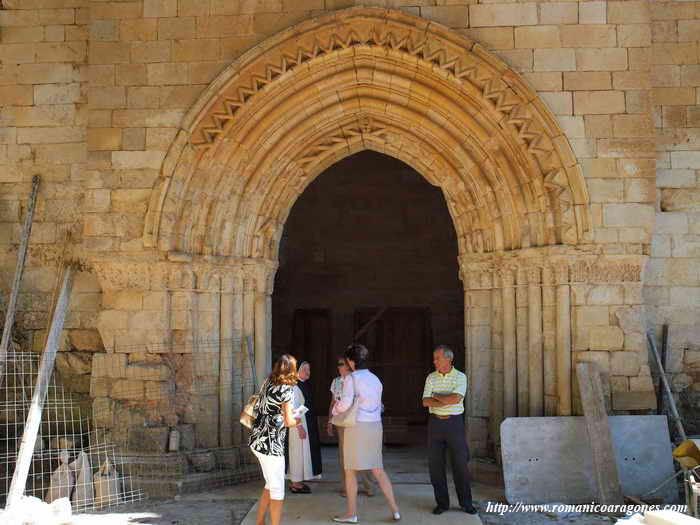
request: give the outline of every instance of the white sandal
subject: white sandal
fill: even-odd
[[[334,522],[347,523],[358,523],[358,519],[357,515],[353,516],[344,518],[342,517],[336,516],[332,518]]]

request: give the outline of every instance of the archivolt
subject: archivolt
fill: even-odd
[[[278,241],[290,208],[308,183],[330,165],[359,150],[372,149],[399,158],[416,169],[432,183],[442,188],[457,230],[460,253],[487,252],[557,244],[577,244],[589,229],[587,190],[567,140],[544,105],[518,75],[477,45],[434,23],[400,13],[370,8],[356,8],[317,18],[287,30],[246,53],[212,84],[189,114],[164,163],[161,177],[153,194],[146,227],[146,243],[163,249],[201,254],[275,258]]]

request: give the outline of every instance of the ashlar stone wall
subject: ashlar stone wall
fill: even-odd
[[[669,324],[668,369],[675,375],[672,384],[680,400],[680,408],[693,433],[700,429],[698,416],[700,405],[700,328],[697,321],[700,315],[700,186],[698,176],[700,172],[700,5],[696,2],[653,2],[652,7],[652,63],[653,113],[657,143],[657,216],[645,295],[650,323],[660,338],[662,324]]]
[[[70,254],[89,263],[80,278],[67,327],[65,348],[114,353],[114,334],[163,329],[157,315],[163,303],[145,301],[148,294],[162,292],[169,278],[153,279],[137,293],[114,285],[129,280],[130,275],[109,276],[99,268],[117,259],[143,266],[164,262],[166,255],[143,245],[146,213],[165,158],[187,112],[214,79],[241,54],[295,23],[357,3],[350,0],[141,0],[117,2],[90,0],[4,0],[0,15],[0,225],[2,282],[9,284],[32,174],[40,173],[43,180],[18,326],[40,348],[56,267],[64,251],[66,231],[71,231]],[[523,76],[553,113],[567,137],[587,184],[591,229],[580,238],[576,254],[592,265],[598,257],[626,257],[641,265],[650,254],[653,262],[633,285],[606,272],[599,278],[606,290],[595,287],[572,300],[575,359],[595,359],[610,369],[614,392],[649,392],[651,383],[644,345],[637,327],[625,329],[617,313],[620,308],[646,309],[654,326],[666,320],[689,327],[675,344],[677,385],[697,383],[692,311],[700,302],[695,247],[697,195],[698,19],[697,2],[613,1],[514,2],[417,0],[365,0],[362,4],[393,9],[439,23],[481,44]],[[132,402],[134,409],[146,398],[146,382],[169,383],[156,378],[163,356],[136,350],[110,369],[109,383],[128,379],[127,392],[141,398],[117,401],[118,395],[93,393],[95,403],[108,410],[108,424],[126,421],[114,411]],[[192,422],[182,411],[164,419],[153,408],[140,422],[157,426]],[[265,296],[252,296],[249,310],[265,312]],[[488,308],[498,320],[499,294],[492,291]],[[102,358],[93,363],[93,383],[105,373]],[[478,261],[461,258],[462,274],[467,275]],[[184,333],[191,329],[183,314],[174,316]],[[172,256],[168,264],[190,264],[191,259]],[[483,425],[474,439],[485,446],[487,439]],[[482,299],[482,282],[466,298]],[[129,366],[150,366],[147,377]],[[502,343],[497,329],[493,332],[494,349]],[[493,284],[503,277],[484,270]],[[171,311],[187,311],[186,300]],[[642,279],[650,284],[641,300]],[[492,367],[490,357],[477,365]],[[541,255],[524,254],[529,261]],[[174,369],[191,370],[180,363]]]

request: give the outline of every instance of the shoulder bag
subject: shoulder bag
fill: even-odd
[[[331,421],[332,424],[339,427],[347,427],[355,425],[357,416],[358,404],[358,395],[356,383],[352,374],[349,374],[353,383],[354,397],[351,406],[345,411],[339,414],[332,416]]]
[[[246,348],[248,352],[253,381],[253,385],[257,393],[251,396],[250,396],[241,413],[239,418],[240,424],[249,429],[252,429],[253,424],[257,416],[258,408],[258,404],[260,396],[266,385],[267,381],[264,382],[259,392],[257,389],[257,380],[255,370],[254,361],[251,350],[252,346],[252,338],[249,336],[246,341]]]

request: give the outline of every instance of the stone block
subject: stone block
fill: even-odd
[[[158,21],[158,39],[162,40],[187,39],[191,39],[195,38],[196,33],[194,17],[183,17],[179,18],[160,18]]]
[[[132,42],[131,47],[131,63],[156,63],[169,62],[171,59],[171,41],[148,41],[146,42]]]
[[[613,227],[639,227],[648,228],[650,232],[655,222],[655,215],[653,206],[641,204],[629,203],[627,204],[608,204],[604,205],[604,222],[606,226]]]
[[[129,365],[126,369],[126,377],[129,379],[142,380],[152,382],[166,381],[171,378],[172,373],[169,367],[163,364],[140,363]],[[150,396],[147,396],[148,399],[154,399]]]
[[[625,186],[624,190],[625,194],[624,200],[627,202],[650,203],[655,201],[655,193],[656,195],[655,187],[652,180],[644,179],[639,179],[637,180],[631,180],[625,181]]]
[[[168,63],[164,64],[147,64],[147,83],[150,85],[181,85],[189,83],[189,69],[187,64],[177,63]]]
[[[218,60],[220,53],[220,40],[215,38],[201,39],[179,40],[173,41],[173,62],[189,62],[205,60]]]
[[[100,2],[90,6],[89,15],[91,21],[103,19],[128,19],[141,18],[142,14],[142,4],[139,2],[133,2]]]
[[[673,151],[671,154],[671,167],[674,169],[687,169],[700,170],[700,151]]]
[[[640,362],[638,352],[621,351],[623,352],[613,352],[610,357],[610,368],[613,375],[638,376],[640,369]]]
[[[98,328],[102,331],[103,329],[108,331],[119,330],[126,330],[128,326],[128,312],[126,312],[115,310],[104,310],[100,312],[98,319]]]
[[[92,398],[101,397],[110,397],[111,387],[113,381],[112,379],[104,378],[99,378],[94,376],[90,376],[90,382],[89,393]]]
[[[90,42],[88,56],[90,64],[118,64],[123,63],[125,64],[130,62],[130,44],[125,42],[101,42]]]
[[[114,19],[107,19],[105,20],[95,20],[91,23],[89,31],[90,41],[119,41],[119,21]]]
[[[645,115],[616,115],[612,117],[613,127],[613,132],[615,137],[649,137],[654,136],[654,130],[651,119]]]
[[[532,72],[523,74],[524,77],[536,91],[562,91],[562,72]]]
[[[98,397],[93,400],[92,407],[92,417],[93,423],[96,428],[112,428],[114,421],[114,402],[106,397]]]
[[[132,426],[129,430],[128,447],[129,451],[137,452],[164,453],[167,451],[167,446],[169,434],[169,429],[167,426],[151,427],[144,427]]]
[[[558,49],[534,49],[534,69],[537,71],[575,71],[577,68],[575,50],[562,48]]]
[[[538,12],[537,14],[538,4],[534,3],[522,3],[520,4],[481,4],[469,6],[469,26],[476,27],[509,26],[537,25]],[[542,21],[543,24],[557,24],[561,22],[554,22]]]
[[[70,330],[68,334],[70,345],[74,348],[85,351],[103,351],[104,347],[102,339],[98,331],[93,329],[85,329],[83,330]]]
[[[531,48],[535,49],[542,48],[557,48],[562,47],[562,43],[558,26],[526,26],[522,27],[516,27],[514,31],[514,44],[516,48]],[[566,45],[563,47],[571,47]]]
[[[612,1],[608,2],[607,22],[611,24],[643,24],[651,22],[651,16],[649,8],[649,2],[642,0],[637,1]]]
[[[611,25],[584,25],[570,25],[561,27],[561,46],[569,48],[611,48],[617,45],[616,27]]]
[[[648,391],[631,391],[627,392],[617,391],[613,391],[612,396],[612,408],[617,411],[644,410],[655,409],[657,406],[656,393],[652,390]]]
[[[174,383],[163,381],[145,381],[145,391],[146,399],[153,401],[160,400],[171,400],[175,394]],[[157,366],[163,366],[162,364]]]
[[[610,72],[596,71],[598,72],[567,72],[563,73],[564,89],[574,91],[610,90],[612,87]]]
[[[122,131],[122,142],[124,150],[143,150],[146,148],[146,144],[145,140],[146,132],[145,128],[124,128]],[[127,187],[133,187],[135,186],[129,185]],[[141,172],[146,170],[137,170]]]
[[[3,106],[30,106],[34,104],[33,93],[31,89],[27,89],[26,86],[0,86],[0,99],[3,100]]]
[[[654,65],[663,64],[674,64],[678,65],[687,64],[697,64],[697,52],[695,43],[658,43],[653,46],[651,50],[651,60]]]
[[[143,14],[144,18],[164,18],[177,17],[177,0],[144,0],[143,9]]]
[[[108,378],[117,379],[126,377],[127,363],[127,358],[126,354],[104,354],[98,353],[93,356],[92,365],[92,376],[98,378]]]
[[[637,377],[630,377],[630,391],[637,392],[645,392],[654,393],[654,385],[652,379],[649,375],[641,375]]]
[[[624,346],[624,335],[622,331],[619,327],[609,326],[596,326],[589,329],[589,342],[591,350],[622,350]]]
[[[122,169],[159,169],[166,153],[157,151],[114,151],[112,154],[112,163],[115,168]]]
[[[573,93],[574,107],[574,114],[579,115],[625,113],[625,94],[621,91],[577,91]]]
[[[514,46],[514,29],[511,27],[490,27],[488,28],[471,28],[460,31],[464,35],[489,49],[512,49]]]
[[[144,382],[135,380],[119,379],[113,383],[111,391],[111,396],[113,399],[128,400],[140,400],[144,399],[145,387]]]
[[[587,115],[584,117],[585,129],[585,133],[586,137],[595,138],[608,138],[613,136],[612,120],[610,115]]]
[[[589,192],[590,202],[610,203],[611,202],[622,202],[624,197],[623,181],[608,179],[589,179],[587,182]]]
[[[34,146],[34,158],[38,164],[62,164],[83,163],[87,158],[87,144],[82,143],[52,144],[39,144]]]
[[[570,92],[540,92],[539,95],[554,115],[571,115],[573,112],[572,97]]]
[[[156,40],[158,35],[158,19],[147,18],[145,19],[122,20],[120,24],[120,40],[124,42],[133,41],[149,41]]]
[[[605,24],[607,20],[607,14],[606,12],[607,2],[603,1],[592,1],[588,2],[579,3],[579,11],[578,24]]]
[[[121,128],[91,128],[88,130],[87,143],[88,151],[109,151],[118,150],[121,146]]]
[[[533,70],[533,51],[529,49],[514,49],[512,50],[503,50],[499,52],[499,56],[502,60],[516,71],[521,73],[531,71]]]
[[[540,16],[539,23],[542,24],[563,25],[568,24],[578,24],[578,2],[558,2],[556,3],[544,3],[539,5],[540,9]],[[530,26],[535,24],[526,24]]]
[[[700,20],[678,20],[678,42],[697,42],[700,38],[697,36],[700,35]]]
[[[653,103],[659,105],[691,105],[695,103],[695,88],[673,87],[671,88],[653,88],[652,93]]]
[[[621,48],[581,48],[575,50],[576,69],[579,71],[623,71],[628,69],[628,60],[627,49]]]
[[[624,304],[623,293],[621,286],[615,285],[598,285],[592,287],[588,293],[587,298],[587,305],[620,305]]]
[[[627,25],[619,25],[617,28],[617,34],[618,46],[625,48],[632,48],[647,47],[651,46],[652,38],[650,25],[645,24],[631,24]]]
[[[597,364],[601,373],[606,375],[610,375],[611,368],[610,363],[610,353],[605,351],[584,351],[582,352],[574,352],[574,367],[576,362],[592,362]],[[620,352],[612,354],[613,356],[618,354]]]
[[[426,19],[437,22],[451,28],[463,28],[469,26],[469,14],[467,5],[444,5],[440,6],[431,6],[421,7],[420,16]]]

